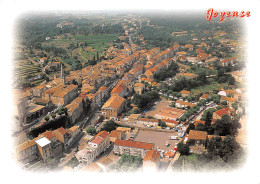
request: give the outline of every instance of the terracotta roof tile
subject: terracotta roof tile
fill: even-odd
[[[147,151],[147,152],[143,160],[144,161],[148,161],[148,160],[156,163],[156,161],[157,163],[160,157],[160,153],[159,152],[155,150],[150,150],[152,151]]]
[[[206,140],[207,136],[207,132],[206,131],[202,131],[190,130],[189,135],[189,140],[193,139],[198,140]]]
[[[99,136],[103,138],[103,139],[107,137],[109,134],[107,131],[103,131],[99,132],[96,136],[96,137]]]
[[[154,146],[154,144],[141,142],[134,141],[124,140],[116,139],[115,143],[113,144],[116,145],[126,147],[130,147],[143,149],[148,150],[152,150]]]

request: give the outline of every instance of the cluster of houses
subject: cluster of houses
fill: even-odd
[[[79,135],[80,137],[81,132],[80,128],[78,126],[74,126],[68,129],[65,129],[62,127],[52,131],[47,131],[38,135],[36,138],[30,140],[26,139],[23,143],[20,144],[15,147],[15,156],[18,162],[24,164],[26,164],[34,161],[41,160],[42,162],[46,162],[48,160],[53,158],[57,158],[63,154],[72,144],[77,139]]]
[[[75,155],[81,166],[80,169],[82,171],[93,171],[91,172],[100,171],[108,171],[110,166],[115,162],[107,157],[102,157],[101,159],[95,160],[104,152],[110,147],[111,143],[113,143],[113,153],[116,155],[121,155],[123,154],[137,156],[143,158],[143,170],[147,170],[151,169],[156,170],[160,167],[160,156],[159,152],[154,149],[154,144],[136,141],[124,140],[126,138],[126,134],[130,133],[131,129],[130,128],[118,127],[117,129],[110,132],[103,131],[99,132],[96,136],[89,140],[86,146],[82,150],[78,151]]]

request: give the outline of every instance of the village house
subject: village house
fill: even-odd
[[[186,90],[183,90],[179,92],[181,93],[182,97],[187,97],[191,96],[191,92]]]
[[[199,53],[197,56],[197,59],[198,57],[199,61],[203,61],[207,60],[210,56],[209,54],[205,53]]]
[[[224,114],[230,115],[231,112],[229,108],[227,107],[228,108],[223,108],[218,110],[213,113],[212,121],[212,125],[217,119],[221,119]]]
[[[125,101],[127,101],[123,98],[119,96],[112,96],[103,106],[101,110],[102,111],[102,115],[106,118],[104,119],[115,119],[113,120],[117,119],[119,114],[122,113],[125,108]]]
[[[135,83],[134,87],[134,91],[138,94],[141,95],[142,94],[145,87],[146,86],[142,83]]]
[[[224,96],[221,96],[220,101],[226,101],[228,106],[231,107],[233,106],[231,105],[237,101],[235,100],[237,99]]]
[[[127,154],[128,155],[138,156],[144,158],[147,152],[153,149],[154,148],[154,144],[141,142],[125,140],[116,139],[115,143],[114,144],[113,153],[117,155]]]
[[[126,86],[121,82],[119,82],[113,89],[111,92],[111,96],[118,96],[123,97],[127,96],[128,92],[128,90]]]
[[[143,160],[143,171],[145,172],[158,171],[158,170],[160,166],[160,153],[158,151],[154,150],[150,150],[149,152],[148,150]]]
[[[155,118],[160,119],[164,119],[168,120],[168,119],[176,121],[177,120],[186,112],[185,110],[175,109],[177,108],[166,107],[168,108],[164,108],[160,111],[155,114]]]
[[[231,57],[233,58],[229,58],[221,60],[220,61],[221,65],[224,66],[233,65],[237,60],[238,62],[238,58],[236,57]]]
[[[102,101],[106,99],[104,98],[107,98],[109,94],[108,92],[109,92],[107,87],[106,86],[102,86],[97,90],[101,92],[101,95]]]
[[[75,85],[69,85],[59,84],[59,85],[52,88],[43,92],[44,93],[43,98],[48,100],[52,100],[52,103],[57,106],[60,105],[66,105],[78,96],[78,92],[77,91],[78,87]]]
[[[205,126],[205,121],[202,121],[198,119],[195,119],[194,121],[195,129],[197,127],[199,123],[200,123]]]
[[[141,114],[129,114],[131,115],[127,118],[129,118],[129,122],[134,123],[134,125],[137,121],[137,119],[141,117]]]
[[[131,132],[131,128],[123,127],[117,127],[116,129],[117,131],[121,131],[125,133],[125,134],[129,134]]]
[[[205,99],[203,100],[207,100],[208,97],[209,99],[210,95],[206,94],[203,94],[200,98],[200,100]]]
[[[33,89],[33,96],[36,97],[42,97],[42,92],[46,90],[47,88],[45,84],[40,84],[42,85],[39,85],[34,88]]]
[[[94,93],[90,93],[86,94],[86,96],[89,102],[91,102],[90,109],[90,111],[92,111],[101,105],[101,99],[102,101],[101,95],[103,94],[99,91],[97,91],[97,92],[93,94]]]
[[[166,123],[166,126],[170,127],[174,127],[179,124],[178,123],[178,122],[173,120],[167,119],[161,119],[163,120],[161,121]]]
[[[185,47],[186,49],[187,47],[188,51],[192,51],[193,49],[193,45],[189,44],[186,44]]]
[[[114,131],[111,131],[109,135],[110,139],[110,142],[115,142],[116,139],[122,139],[124,136],[124,132],[122,131],[116,130],[112,130]]]
[[[186,61],[190,62],[191,63],[196,63],[200,60],[196,57],[186,57]]]
[[[43,161],[45,161],[51,158],[52,154],[51,143],[51,141],[44,137],[42,137],[36,140],[35,141],[37,145],[39,152]]]
[[[105,151],[110,144],[109,133],[105,131],[102,131],[98,133],[93,140],[89,142],[87,147],[79,151],[75,154],[76,157],[79,162],[85,165],[89,165],[90,164],[104,151]]]
[[[202,131],[190,130],[189,135],[188,146],[189,144],[190,149],[193,149],[193,152],[196,153],[203,153],[201,152],[205,151],[205,145],[207,138],[207,133],[206,131]]]
[[[83,99],[80,97],[75,98],[70,104],[69,104],[64,107],[67,109],[67,110],[69,117],[71,123],[73,124],[77,123],[76,122],[80,117],[83,111]]]
[[[53,132],[59,142],[60,141],[62,144],[63,142],[63,150],[65,150],[69,147],[71,142],[72,142],[71,137],[71,135],[62,127],[61,127],[57,129],[53,131]]]
[[[60,156],[63,152],[63,146],[61,142],[57,140],[56,136],[55,135],[52,131],[47,131],[43,133],[38,136],[39,137],[44,137],[48,139],[51,143],[50,142],[52,155],[50,156],[56,157]]]
[[[206,65],[209,67],[210,65],[211,67],[213,63],[218,61],[221,60],[217,57],[210,57],[212,58],[207,58],[209,59],[205,60]]]
[[[142,118],[138,118],[136,123],[137,125],[150,126],[157,127],[159,122],[159,120],[155,119]]]
[[[63,134],[69,133],[70,142],[73,142],[79,136],[81,131],[80,130],[78,126],[74,126],[69,129],[66,130],[62,128],[57,129],[58,133],[56,130],[52,131],[47,131],[38,135],[38,137],[28,141],[26,141],[20,144],[16,147],[16,156],[18,161],[24,164],[29,163],[30,163],[35,160],[40,159],[44,161],[47,161],[48,159],[57,158],[63,153],[64,149],[64,141]]]
[[[16,147],[16,157],[18,161],[24,164],[29,163],[37,159],[38,157],[38,149],[36,144],[34,140],[30,140],[21,144]]]
[[[175,107],[182,108],[186,108],[195,106],[196,105],[188,102],[185,102],[181,100],[177,100],[175,104],[177,106]]]
[[[40,59],[39,63],[42,64],[43,64],[46,59],[47,61],[47,57],[44,57]]]

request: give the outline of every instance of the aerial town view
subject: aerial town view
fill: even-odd
[[[12,126],[13,151],[12,156],[17,162],[17,166],[26,171],[49,172],[55,171],[88,172],[162,172],[219,171],[234,170],[242,167],[246,160],[247,146],[246,46],[242,20],[230,17],[222,21],[216,20],[208,21],[203,13],[197,13],[151,12],[117,12],[93,11],[91,12],[64,12],[32,13],[22,14],[16,21],[13,55],[13,89],[14,108]]]

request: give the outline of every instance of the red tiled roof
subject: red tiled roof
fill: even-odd
[[[99,136],[103,138],[103,139],[107,137],[109,134],[107,131],[103,131],[99,132],[96,136],[96,137]]]
[[[42,135],[48,139],[50,140],[51,139],[54,137],[55,137],[55,136],[52,131],[47,131],[41,134]]]
[[[133,141],[124,140],[116,139],[115,143],[113,144],[115,145],[127,147],[131,147],[143,149],[148,150],[152,150],[154,146],[154,144],[141,142]]]
[[[206,99],[211,96],[207,95],[209,94],[203,94],[201,97],[201,98]]]
[[[178,124],[178,122],[173,120],[167,119],[162,119],[163,122],[168,123]]]
[[[202,121],[197,119],[193,121],[195,122],[194,123],[195,127],[200,123],[204,125],[205,125],[205,121]]]
[[[116,137],[116,138],[120,137],[121,133],[121,131],[115,130],[114,130],[110,132],[110,137]]]
[[[220,109],[217,111],[215,111],[216,114],[221,117],[225,114],[229,115],[229,113],[223,108],[221,109]]]
[[[155,150],[150,150],[152,151],[147,151],[147,152],[143,160],[144,161],[148,161],[149,160],[155,162],[155,163],[158,162],[158,161],[160,157],[160,153],[159,152]]]
[[[96,137],[95,138],[93,141],[90,142],[96,144],[100,144],[103,140],[103,138],[102,138],[98,136]]]
[[[179,93],[188,94],[192,93],[189,91],[183,90]]]
[[[222,136],[214,135],[209,135],[207,136],[210,141],[214,136],[214,138],[219,137],[221,137],[222,140],[224,140],[226,136]]]
[[[63,135],[68,132],[62,127],[58,128],[57,131],[58,131]]]
[[[198,140],[206,140],[207,136],[207,132],[206,131],[202,131],[190,130],[189,135],[189,140],[193,139]]]

